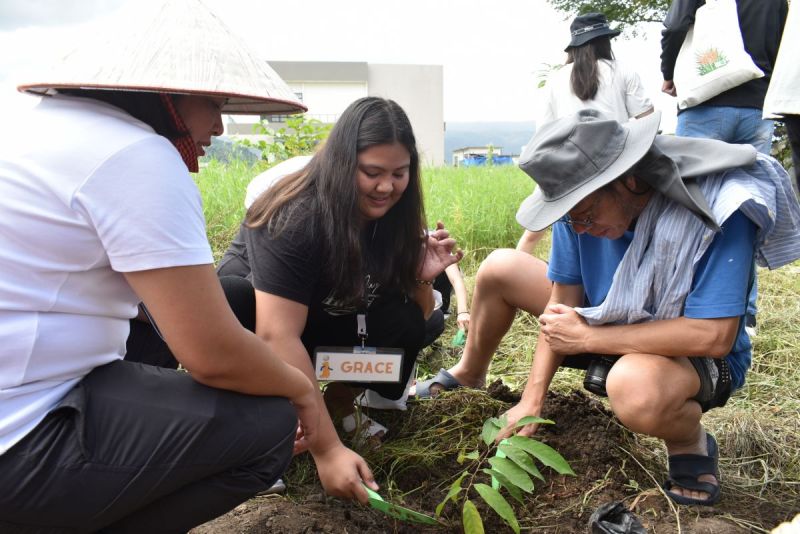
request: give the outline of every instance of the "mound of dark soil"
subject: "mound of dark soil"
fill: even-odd
[[[658,457],[663,463],[663,453],[647,449],[636,437],[619,425],[601,402],[578,391],[567,395],[550,392],[543,416],[554,420],[556,425],[543,425],[535,437],[553,447],[569,461],[577,476],[561,476],[549,469],[542,469],[547,482],[539,482],[524,507],[511,500],[523,531],[566,533],[588,532],[589,515],[602,504],[620,500],[631,508],[649,532],[661,534],[681,531],[688,534],[752,532],[753,527],[770,528],[793,515],[790,503],[743,502],[726,493],[717,507],[672,507],[656,486],[665,475],[665,468],[651,460]],[[443,398],[414,405],[406,412],[376,412],[371,415],[393,429],[383,447],[377,452],[362,451],[375,472],[385,499],[431,515],[452,482],[469,464],[457,464],[458,453],[478,449],[480,429],[485,419],[499,414],[519,397],[497,381],[486,392],[462,391],[446,394]],[[290,495],[256,497],[227,514],[193,530],[191,534],[232,533],[254,534],[347,533],[353,534],[451,532],[460,532],[460,509],[449,503],[443,514],[444,525],[441,529],[401,523],[356,504],[325,497],[307,459],[297,459],[286,477]],[[478,497],[474,496],[488,533],[512,532]],[[488,483],[488,476],[480,474],[476,481]]]

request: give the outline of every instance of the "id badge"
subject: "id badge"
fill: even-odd
[[[368,382],[397,383],[401,382],[401,372],[404,353],[402,349],[398,348],[368,347],[355,346],[353,347],[317,347],[314,351],[314,361],[315,373],[317,380],[331,382]]]

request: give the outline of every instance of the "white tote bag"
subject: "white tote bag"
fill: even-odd
[[[674,74],[674,82],[677,93],[679,109],[684,109],[697,105],[721,93],[750,80],[763,77],[764,73],[755,65],[743,45],[735,0],[706,0],[706,4],[697,9],[694,24],[689,30],[677,57]]]

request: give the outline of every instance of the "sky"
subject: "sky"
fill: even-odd
[[[571,16],[556,11],[544,0],[408,0],[388,2],[381,0],[304,0],[300,2],[278,2],[274,0],[202,0],[233,31],[266,60],[295,61],[356,61],[443,65],[444,84],[444,121],[530,121],[534,119],[541,73],[550,65],[564,62]],[[14,85],[25,79],[25,74],[57,61],[99,28],[108,25],[120,14],[152,0],[0,0],[0,93],[0,110],[25,105],[32,99],[14,96]],[[663,113],[662,128],[667,132],[674,130],[675,100],[660,92],[659,52],[660,24],[648,24],[636,38],[618,37],[612,42],[616,56],[636,67],[653,102]]]

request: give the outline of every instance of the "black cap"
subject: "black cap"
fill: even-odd
[[[606,36],[613,37],[619,35],[621,31],[611,29],[605,15],[601,13],[590,13],[577,16],[570,25],[571,40],[567,48],[581,46],[594,39],[599,37]]]

